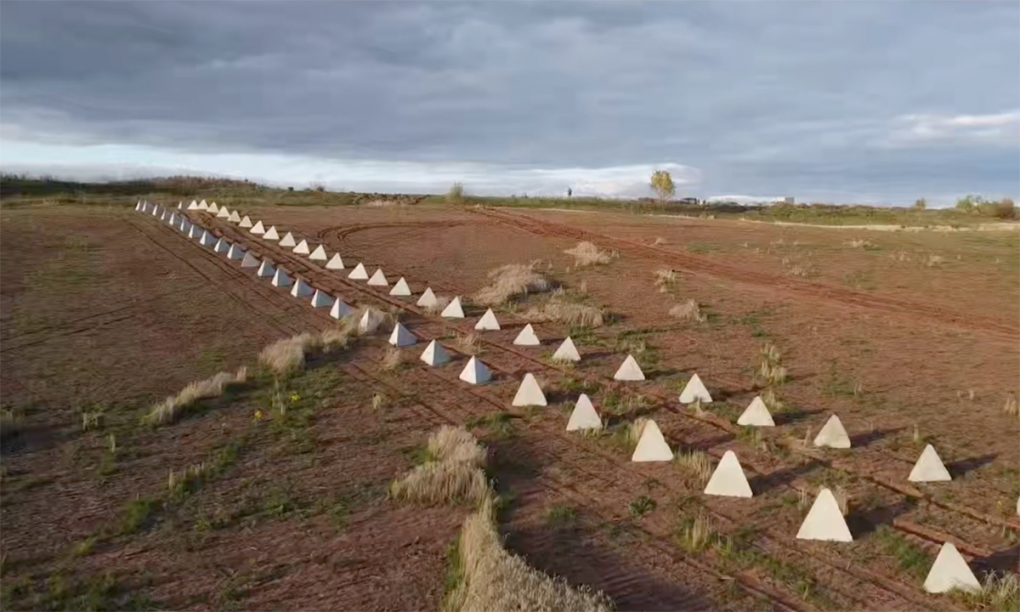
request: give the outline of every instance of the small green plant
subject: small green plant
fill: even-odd
[[[648,496],[642,495],[632,500],[629,504],[629,512],[632,517],[640,517],[654,510],[657,505],[655,501]]]
[[[143,498],[136,498],[129,501],[126,507],[120,523],[120,532],[125,535],[135,533],[140,529],[144,527],[154,513],[160,508],[161,504],[158,500],[154,500]]]
[[[87,556],[92,553],[98,540],[98,536],[92,535],[83,540],[75,545],[74,550],[74,556],[81,557]]]
[[[547,524],[552,525],[557,525],[561,526],[574,524],[577,518],[577,511],[573,506],[561,503],[553,505],[546,513],[545,518]]]

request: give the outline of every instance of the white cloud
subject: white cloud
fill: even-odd
[[[974,115],[914,114],[904,115],[897,118],[890,140],[891,145],[912,145],[930,143],[964,142],[1009,144],[1016,145],[1020,142],[1020,109],[1012,111],[994,114]]]

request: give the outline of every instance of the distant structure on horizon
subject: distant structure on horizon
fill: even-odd
[[[789,205],[793,205],[795,202],[795,198],[792,196],[787,196],[783,198],[783,203]]]

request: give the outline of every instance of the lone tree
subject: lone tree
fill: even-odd
[[[652,189],[661,200],[666,200],[672,198],[675,193],[675,185],[669,172],[664,170],[657,170],[653,172],[650,181],[650,185]]]

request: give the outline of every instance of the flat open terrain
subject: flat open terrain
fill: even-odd
[[[494,452],[491,474],[505,503],[500,518],[508,546],[540,570],[604,591],[622,609],[858,609],[935,610],[984,604],[926,594],[920,587],[942,541],[954,541],[981,578],[988,572],[1019,572],[1020,419],[1003,408],[1017,394],[1020,363],[1020,231],[890,232],[615,213],[418,206],[276,207],[238,201],[240,212],[342,255],[346,264],[383,269],[391,284],[402,275],[417,295],[428,285],[440,296],[464,296],[468,319],[449,321],[313,262],[202,211],[189,211],[190,218],[355,305],[391,309],[420,340],[397,370],[384,369],[385,335],[366,338],[342,356],[316,360],[302,373],[278,382],[255,366],[259,349],[277,339],[337,325],[331,317],[132,207],[34,205],[0,210],[0,353],[4,406],[20,424],[4,431],[1,517],[4,609],[109,608],[212,609],[437,609],[443,597],[449,546],[468,511],[411,507],[387,498],[387,483],[412,466],[429,431],[444,423],[467,424]],[[463,341],[484,309],[470,303],[494,267],[537,261],[534,270],[563,286],[569,299],[611,313],[602,327],[579,327],[527,315],[551,298],[541,293],[495,309],[503,330],[482,333],[474,352],[496,373],[494,383],[474,387],[456,380],[466,358]],[[751,500],[704,496],[704,480],[680,463],[632,463],[623,427],[638,416],[654,418],[675,452],[705,452],[715,463],[727,449],[736,451],[756,495]],[[246,364],[249,381],[173,424],[157,428],[140,424],[149,407],[187,384]],[[811,500],[822,485],[845,493],[853,544],[805,542],[794,537]],[[735,419],[765,386],[756,376],[766,342],[778,348],[788,380],[770,389],[782,403],[775,428],[744,432]],[[566,434],[565,423],[581,391],[588,393],[610,427],[601,437]],[[909,484],[910,466],[930,441],[955,478],[949,483]],[[807,443],[833,413],[839,415],[854,442],[851,450],[817,449]],[[512,408],[511,400],[526,372],[536,375],[551,405],[541,409]],[[677,395],[694,372],[703,379],[716,400],[699,411],[678,404]],[[566,251],[586,239],[612,255],[607,263],[580,267]],[[439,339],[455,357],[449,365],[431,369],[416,358],[431,339]],[[204,462],[209,475],[184,490],[168,490],[168,474]],[[611,376],[629,352],[643,366],[647,381],[618,384]],[[567,334],[577,343],[584,360],[568,367],[548,359]],[[700,306],[704,321],[678,321],[669,310],[690,298]],[[531,318],[543,346],[515,347],[511,341]],[[714,534],[701,544],[684,536],[696,519]],[[655,272],[669,269],[676,280],[659,288]]]

